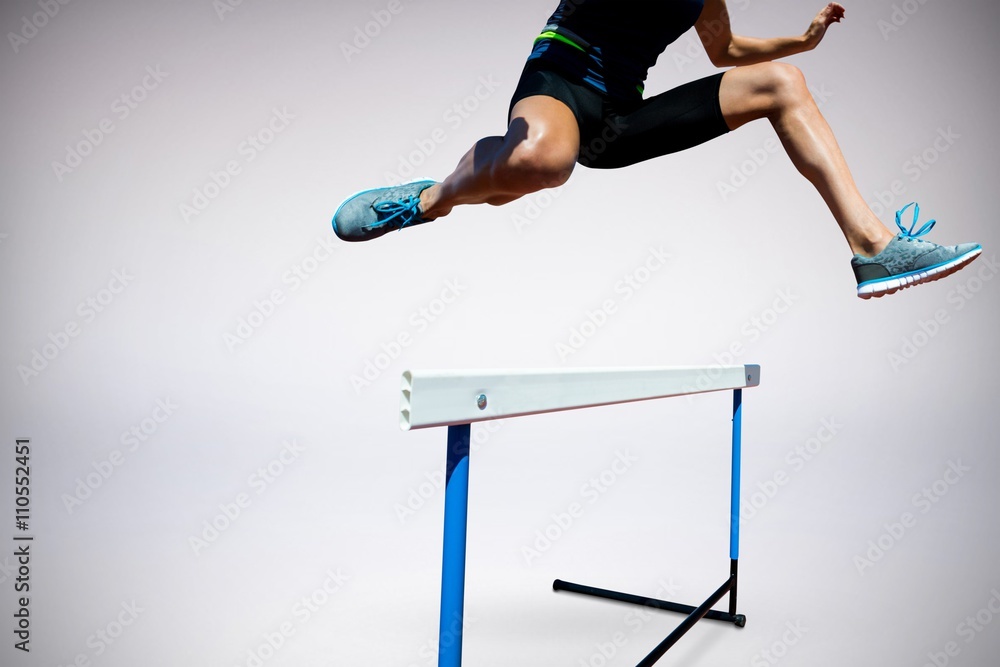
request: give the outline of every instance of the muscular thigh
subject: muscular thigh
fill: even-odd
[[[574,161],[579,147],[581,119],[585,116],[584,103],[580,101],[573,87],[556,73],[528,64],[523,72],[510,102],[507,137],[509,142],[525,141],[533,143],[543,141],[551,148],[558,148],[562,152],[571,152]]]
[[[606,102],[606,111],[600,124],[586,128],[581,139],[579,163],[594,168],[619,168],[660,156],[684,150],[708,141],[729,131],[721,110],[719,96],[722,74],[718,74],[691,82],[631,105],[617,105]]]
[[[516,141],[525,141],[536,144],[545,142],[550,149],[568,153],[575,157],[579,147],[580,133],[577,121],[571,109],[558,99],[544,95],[533,95],[517,101],[511,108],[507,138]]]
[[[735,129],[750,121],[770,116],[798,94],[805,94],[805,82],[800,70],[785,63],[767,62],[746,66],[736,67],[726,72],[722,81],[719,94],[720,104],[724,117],[730,128]]]

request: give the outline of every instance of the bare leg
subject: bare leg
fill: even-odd
[[[487,203],[493,205],[501,205],[538,190],[561,185],[569,178],[577,159],[580,141],[578,126],[574,115],[565,104],[547,96],[532,96],[521,100],[512,108],[510,124],[504,137],[485,137],[462,157],[454,171],[439,184],[424,190],[421,194],[421,208],[426,219],[434,219],[448,214],[455,205]]]
[[[720,91],[720,101],[724,117],[729,127],[734,129],[752,120],[765,117],[770,120],[795,167],[814,185],[829,207],[853,252],[870,257],[881,251],[894,236],[871,210],[859,192],[833,133],[809,92],[801,72],[793,66],[780,63],[762,63],[756,65],[734,68],[724,75]]]

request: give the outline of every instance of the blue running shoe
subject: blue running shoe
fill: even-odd
[[[952,246],[942,246],[917,238],[928,233],[937,222],[932,219],[914,232],[919,215],[919,205],[910,203],[896,213],[896,223],[901,231],[879,254],[871,258],[855,255],[851,262],[858,284],[858,297],[865,299],[883,296],[911,286],[937,280],[953,273],[964,267],[981,254],[982,249],[979,244],[969,243]],[[913,205],[913,220],[909,229],[905,228],[901,221],[902,214]]]
[[[332,223],[336,235],[342,240],[352,242],[369,240],[383,235],[388,232],[427,222],[422,216],[420,205],[420,194],[423,190],[437,183],[432,180],[422,180],[391,187],[377,188],[364,191],[351,196],[340,205],[335,213]]]

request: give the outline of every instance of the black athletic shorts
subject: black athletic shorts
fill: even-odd
[[[612,99],[580,83],[573,82],[542,62],[531,61],[525,67],[511,101],[509,112],[520,99],[536,95],[545,95],[561,101],[572,110],[580,127],[581,143],[578,163],[591,168],[619,168],[660,156],[688,149],[729,132],[722,114],[719,98],[722,73],[691,82],[647,99],[622,100]]]

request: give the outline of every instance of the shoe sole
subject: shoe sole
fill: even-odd
[[[342,208],[349,202],[360,195],[375,191],[392,187],[399,187],[412,184],[424,182],[438,182],[428,178],[418,178],[396,185],[389,185],[372,188],[368,188],[355,192],[344,199],[337,208],[332,218],[331,223],[335,235],[346,241],[359,241],[363,239],[345,239],[341,236],[336,224],[336,220]]]
[[[858,296],[863,299],[878,298],[912,286],[935,281],[952,274],[963,268],[979,256],[982,251],[982,247],[978,247],[945,263],[887,279],[865,283],[858,286]]]

